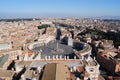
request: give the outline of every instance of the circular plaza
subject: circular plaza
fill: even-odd
[[[85,50],[88,46],[85,45],[87,44],[80,42],[75,42],[73,41],[72,45],[63,44],[61,41],[54,40],[56,41],[52,40],[54,41],[51,41],[46,44],[47,43],[36,42],[32,43],[28,46],[29,50],[33,51],[35,54],[40,54],[42,59],[45,59],[46,55],[47,56],[50,58],[56,57],[54,58],[58,57],[56,58],[65,58],[65,57],[70,59],[74,59],[75,57],[78,58],[78,56],[76,56],[77,52],[79,52]]]

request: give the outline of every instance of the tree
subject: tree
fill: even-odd
[[[51,26],[47,24],[43,24],[43,25],[38,26],[38,30],[39,29],[50,27]]]

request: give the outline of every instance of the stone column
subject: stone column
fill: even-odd
[[[64,60],[66,60],[66,56],[64,56]]]
[[[76,60],[76,56],[74,56],[74,60]]]
[[[47,60],[47,56],[45,56],[45,60]]]
[[[48,56],[48,60],[50,60],[50,56]]]
[[[55,60],[55,56],[53,54],[53,60]]]
[[[58,60],[58,55],[56,55],[56,59]]]
[[[67,60],[69,60],[69,56],[67,56]]]
[[[60,60],[62,60],[62,55],[60,55]]]

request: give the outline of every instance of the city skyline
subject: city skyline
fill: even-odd
[[[85,18],[83,17],[92,18],[120,18],[120,4],[119,6],[120,0],[1,0],[0,3],[0,18]]]

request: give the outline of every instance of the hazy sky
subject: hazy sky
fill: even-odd
[[[96,17],[107,16],[116,17],[116,16],[120,17],[120,0],[0,0],[0,18],[18,18],[35,17]]]

